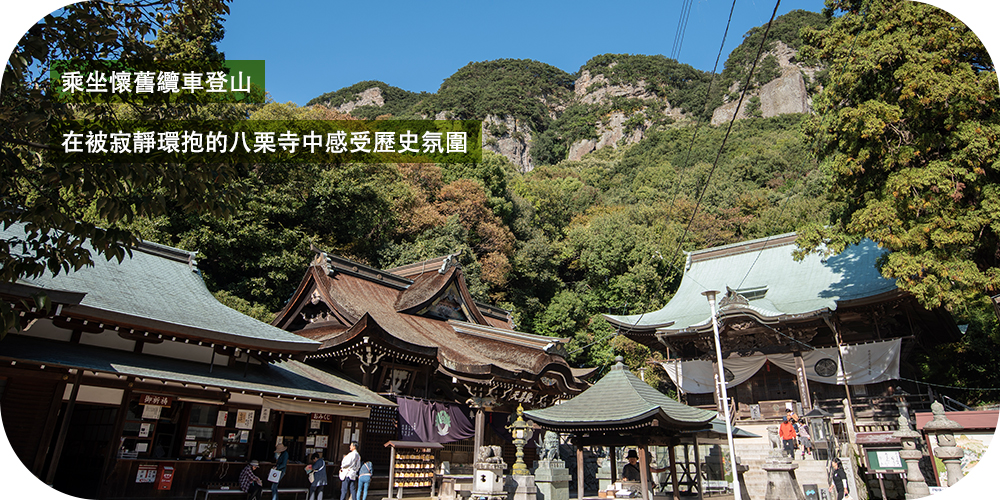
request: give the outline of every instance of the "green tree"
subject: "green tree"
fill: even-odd
[[[832,19],[829,30],[803,32],[814,53],[834,70],[824,92],[813,101],[816,114],[811,128],[836,206],[828,225],[813,224],[801,230],[800,245],[810,251],[823,245],[835,253],[866,237],[892,252],[881,263],[881,272],[930,307],[982,302],[985,293],[996,293],[1000,285],[1000,152],[997,139],[1000,134],[1000,97],[995,69],[984,47],[972,31],[948,13],[930,5],[898,0],[835,0],[829,6],[846,14]],[[867,19],[860,9],[868,8]]]
[[[120,226],[142,216],[154,217],[167,212],[168,202],[187,212],[228,213],[238,197],[240,169],[237,165],[118,164],[100,165],[48,162],[45,132],[48,123],[73,117],[80,108],[58,104],[50,98],[48,74],[39,70],[58,58],[89,62],[102,59],[153,60],[158,49],[146,39],[176,19],[216,18],[229,12],[226,0],[154,0],[142,3],[114,1],[75,3],[47,16],[24,35],[6,63],[0,95],[0,225],[23,224],[27,234],[0,242],[0,281],[12,282],[20,278],[79,269],[92,263],[97,256],[121,259],[138,240],[133,232]],[[0,336],[16,325],[16,317],[11,303],[0,302]],[[111,104],[90,109],[93,116],[108,116],[113,110]],[[88,211],[96,211],[101,224],[86,216]]]

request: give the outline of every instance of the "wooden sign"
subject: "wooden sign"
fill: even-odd
[[[172,404],[173,398],[170,396],[147,394],[140,394],[139,399],[139,404],[144,405],[152,405],[169,407]]]
[[[311,413],[311,419],[324,422],[332,422],[334,418],[334,414],[318,413]]]
[[[879,431],[877,432],[865,432],[856,434],[856,444],[863,445],[877,445],[900,444],[900,438],[893,436],[893,431]]]

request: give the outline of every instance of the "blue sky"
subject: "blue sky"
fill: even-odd
[[[671,54],[683,1],[649,1],[614,4],[606,1],[584,0],[570,3],[560,2],[512,0],[487,8],[467,1],[350,3],[328,4],[321,2],[291,1],[278,8],[271,1],[241,0],[235,3],[226,23],[226,36],[220,46],[228,59],[266,59],[268,88],[274,100],[305,104],[310,98],[366,80],[378,80],[411,91],[436,92],[443,80],[468,63],[502,58],[535,59],[573,74],[592,57],[604,53]],[[712,70],[719,49],[732,0],[695,0],[692,5],[679,60],[702,70]],[[748,29],[767,23],[775,3],[764,0],[738,0],[724,54],[737,47]],[[785,0],[778,14],[797,9],[821,11],[823,0]]]
[[[442,81],[468,62],[504,58],[530,58],[573,72],[593,56],[605,53],[671,54],[682,0],[663,0],[655,2],[594,2],[508,1],[488,8],[472,2],[372,2],[284,1],[236,0],[226,24],[227,35],[221,46],[230,59],[264,59],[267,63],[268,89],[276,100],[303,104],[311,98],[364,80],[378,80],[412,91],[436,91]],[[679,61],[707,71],[714,64],[731,0],[694,0]],[[973,29],[990,50],[994,60],[1000,60],[1000,0],[930,0],[935,5],[945,7]],[[2,0],[0,7],[0,49],[5,59],[24,32],[37,20],[65,4],[66,0]],[[55,492],[30,475],[14,455],[4,433],[0,432],[0,474],[6,494],[44,500],[71,498]],[[942,500],[985,497],[996,488],[996,471],[1000,469],[1000,446],[993,445],[980,465],[953,490],[934,497]],[[739,0],[725,52],[738,45],[747,29],[768,22],[774,0]],[[819,11],[822,0],[783,0],[781,13],[799,9]]]
[[[436,92],[443,80],[470,62],[506,58],[534,59],[573,73],[595,55],[610,53],[671,55],[683,0],[611,2],[590,0],[570,2],[510,0],[492,5],[452,0],[421,2],[390,0],[372,3],[293,0],[282,2],[258,0],[235,0],[225,24],[226,36],[219,46],[229,59],[265,59],[267,66],[267,89],[275,100],[303,105],[313,97],[366,80],[379,80],[406,90]],[[732,0],[693,0],[679,60],[702,70],[710,71],[715,63]],[[1000,3],[995,0],[931,0],[935,4],[947,7],[975,30],[997,59],[1000,37],[995,27],[1000,17]],[[9,51],[21,34],[37,19],[64,4],[66,0],[40,0],[16,3],[6,0],[0,12],[0,49]],[[730,51],[737,46],[748,29],[767,23],[774,5],[774,0],[738,0],[719,69]],[[778,15],[798,9],[820,12],[824,0],[783,0]]]

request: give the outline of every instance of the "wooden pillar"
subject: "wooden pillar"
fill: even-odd
[[[395,461],[396,449],[394,446],[390,448],[390,467],[388,489],[388,493],[387,498],[393,498],[393,492],[395,472]],[[475,480],[475,477],[472,478]],[[474,453],[474,457],[476,456]]]
[[[582,500],[584,497],[584,458],[582,445],[578,443],[576,445],[577,471],[577,499]]]
[[[695,465],[696,483],[698,491],[698,499],[703,500],[703,486],[701,468],[700,449],[698,441],[698,435],[694,433],[694,449]]]
[[[57,384],[50,401],[49,411],[41,437],[39,441],[39,444],[31,470],[36,477],[41,477],[44,469],[48,452],[48,446],[56,429],[56,424],[61,407],[63,395],[65,394],[66,382],[61,382]],[[68,374],[63,377],[68,380]]]
[[[793,352],[793,358],[795,361],[797,378],[800,400],[803,406],[805,412],[810,411],[812,407],[808,380],[806,374],[806,368],[800,351]]]
[[[78,368],[67,406],[65,414],[62,421],[53,451],[45,481],[49,485],[53,484],[55,476],[68,432],[80,387],[82,382],[83,370]]]
[[[121,444],[121,439],[128,411],[128,406],[131,399],[132,391],[132,387],[135,381],[135,376],[130,376],[126,378],[126,384],[119,409],[114,430],[106,452],[106,458],[101,474],[101,484],[98,489],[99,493],[96,498],[105,498],[106,489],[109,485],[104,481],[109,475],[109,469],[117,459],[118,450]]]
[[[475,421],[473,458],[478,457],[479,450],[484,441],[485,425],[485,413],[482,407],[477,407],[476,410]]]
[[[639,454],[640,486],[643,500],[650,500],[649,491],[649,466],[647,458],[647,446],[644,444],[638,444]]]
[[[671,481],[672,487],[672,496],[674,500],[679,500],[680,497],[679,492],[679,483],[677,474],[676,457],[675,447],[676,441],[671,440],[668,447],[668,451]]]
[[[611,477],[611,483],[614,484],[617,480],[617,470],[616,447],[611,445],[610,450],[610,457]]]

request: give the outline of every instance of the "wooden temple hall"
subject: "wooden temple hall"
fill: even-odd
[[[0,284],[0,296],[19,305],[23,332],[9,332],[0,343],[0,415],[11,448],[27,470],[59,491],[82,498],[191,498],[199,487],[235,487],[240,472],[250,460],[259,459],[264,475],[273,462],[276,444],[286,444],[291,460],[281,486],[302,488],[307,484],[303,461],[308,453],[319,452],[331,458],[345,454],[350,440],[359,439],[374,415],[394,412],[396,404],[342,375],[321,370],[301,360],[320,349],[320,343],[252,319],[216,301],[204,284],[192,253],[156,244],[142,244],[120,263],[97,257],[92,268]],[[33,295],[44,291],[52,302],[50,311],[31,306]],[[0,232],[0,239],[25,238],[23,229],[16,225]]]
[[[437,455],[440,462],[449,462],[453,471],[471,471],[476,449],[483,444],[503,445],[508,463],[513,463],[514,451],[506,425],[517,406],[544,407],[577,394],[590,385],[584,380],[596,370],[570,367],[564,358],[566,339],[515,332],[507,311],[472,300],[456,254],[385,270],[372,268],[319,250],[289,302],[272,323],[279,328],[320,343],[319,348],[303,357],[309,365],[339,373],[400,404],[397,412],[384,415],[385,421],[372,422],[361,451],[377,463],[388,464],[388,452],[382,444],[397,438],[445,443]],[[448,430],[434,417],[446,409],[452,421]],[[470,413],[469,427],[464,428],[465,411]]]
[[[0,285],[0,297],[19,304],[22,332],[8,332],[0,345],[0,412],[4,429],[16,456],[33,475],[60,491],[83,498],[189,498],[206,490],[235,490],[240,472],[251,459],[261,462],[257,474],[266,480],[277,443],[287,446],[290,464],[279,488],[293,492],[306,488],[306,456],[317,452],[335,464],[355,441],[364,459],[375,464],[372,492],[386,491],[390,478],[409,495],[428,493],[426,476],[441,472],[441,462],[449,462],[457,474],[472,465],[477,444],[501,444],[510,464],[515,453],[505,426],[519,403],[539,408],[581,393],[594,370],[571,368],[564,359],[564,339],[514,332],[507,312],[471,299],[456,254],[384,271],[318,252],[292,298],[271,325],[257,321],[219,303],[206,288],[192,252],[144,242],[120,263],[96,257],[94,267]],[[44,291],[53,304],[49,310],[32,307],[32,296]],[[25,238],[24,228],[16,225],[0,232],[2,239]],[[340,491],[340,481],[334,472],[327,496]]]
[[[789,407],[801,415],[816,407],[833,414],[835,426],[843,438],[853,441],[855,431],[894,430],[900,395],[893,390],[902,385],[911,398],[930,402],[919,388],[899,378],[915,378],[909,361],[915,352],[932,352],[937,343],[954,341],[960,333],[950,316],[943,310],[927,310],[878,272],[876,262],[885,252],[867,240],[833,256],[811,254],[798,261],[793,256],[796,235],[792,233],[688,253],[680,289],[663,309],[630,316],[605,316],[625,336],[666,353],[668,361],[661,363],[688,405],[722,409],[716,383],[717,373],[710,305],[702,291],[720,290],[718,305],[723,363],[731,409],[744,428],[756,422],[773,426]]]

